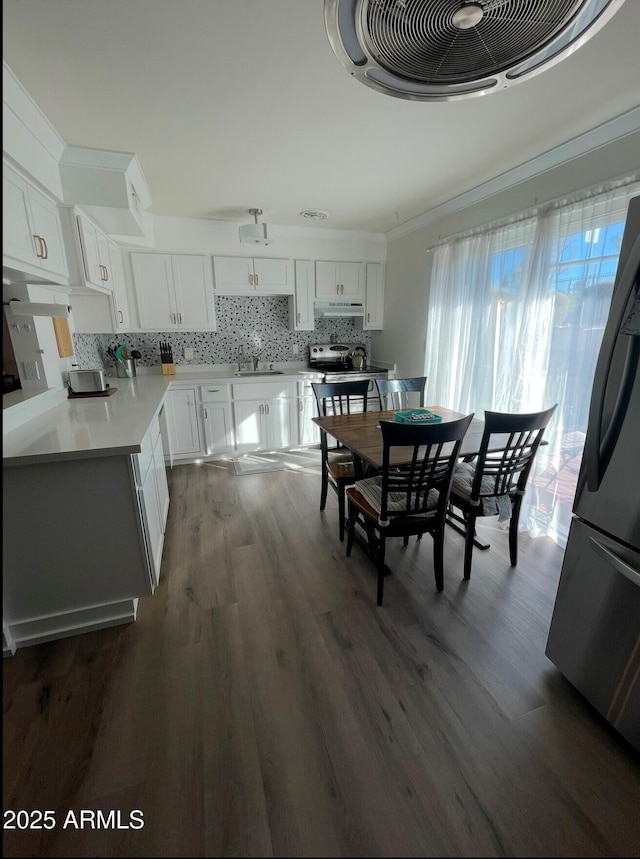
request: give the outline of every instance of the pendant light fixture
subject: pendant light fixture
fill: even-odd
[[[266,223],[258,223],[258,216],[263,214],[263,210],[259,208],[251,208],[247,210],[254,218],[254,223],[241,225],[239,228],[239,234],[240,242],[254,244],[267,245],[273,242],[273,237]]]

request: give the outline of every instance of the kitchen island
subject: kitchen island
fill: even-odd
[[[139,598],[153,593],[159,581],[169,496],[165,462],[171,459],[170,443],[163,416],[171,389],[225,382],[251,387],[263,379],[288,379],[288,385],[301,378],[299,366],[273,377],[237,376],[227,368],[205,368],[164,377],[158,373],[143,373],[133,379],[109,378],[116,391],[113,395],[66,400],[64,391],[45,393],[54,405],[3,434],[3,563],[4,567],[3,648],[6,655],[19,647],[135,620]]]

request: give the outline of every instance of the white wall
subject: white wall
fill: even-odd
[[[434,220],[419,229],[389,241],[387,248],[384,331],[373,333],[372,346],[377,358],[397,362],[397,376],[423,375],[424,371],[425,350],[432,255],[427,249],[441,239],[517,213],[616,177],[637,172],[640,179],[640,129],[542,172],[475,203]]]

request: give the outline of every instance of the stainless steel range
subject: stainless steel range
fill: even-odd
[[[388,378],[388,370],[380,367],[369,365],[365,344],[323,343],[309,345],[308,368],[322,374],[322,381],[345,381],[370,380],[368,409],[379,408],[379,404],[375,379],[382,378]]]

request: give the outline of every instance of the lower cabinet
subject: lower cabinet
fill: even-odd
[[[160,569],[169,501],[169,493],[166,472],[163,446],[159,422],[155,419],[142,444],[142,452],[137,455],[136,472],[139,482],[138,487],[143,525],[151,579],[154,588],[159,584]]]
[[[9,649],[34,644],[133,621],[136,617],[139,597],[152,594],[158,583],[169,499],[162,442],[158,420],[154,418],[138,453],[8,466],[3,469],[4,492],[13,502],[4,509],[3,576],[3,630]]]
[[[318,415],[316,401],[310,381],[298,382],[298,396],[297,400],[298,412],[298,428],[299,442],[301,446],[320,444],[320,431],[318,426],[311,420]]]
[[[295,382],[255,384],[233,384],[233,411],[236,448],[238,452],[246,452],[254,450],[273,450],[295,446],[297,439],[295,415],[296,401]]]
[[[197,408],[198,401],[195,386],[188,387],[171,388],[167,393],[165,407],[171,462],[176,459],[187,458],[202,455],[203,451]]]
[[[200,403],[202,410],[204,433],[204,445],[206,455],[233,453],[234,447],[234,437],[230,399],[229,384],[212,384],[200,387]]]

